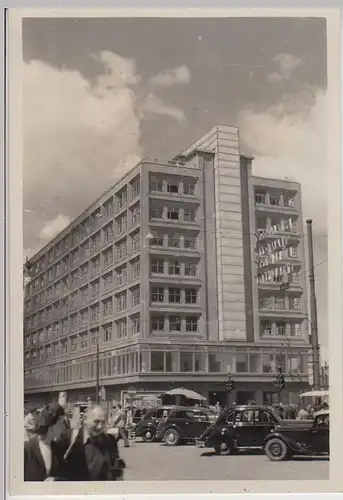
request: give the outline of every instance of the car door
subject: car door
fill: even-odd
[[[312,430],[311,442],[311,446],[314,453],[329,453],[329,417],[323,418],[325,417],[321,416],[315,419]]]
[[[244,410],[238,410],[235,412],[234,429],[235,438],[237,443],[237,447],[243,448],[252,446],[253,439],[254,433],[254,410],[250,409],[246,409]]]
[[[263,447],[264,441],[266,437],[271,431],[277,422],[276,419],[271,412],[265,409],[258,409],[260,410],[255,410],[254,415],[254,429],[253,442],[252,446]]]

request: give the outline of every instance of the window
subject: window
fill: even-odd
[[[192,236],[187,235],[184,239],[184,248],[189,249],[196,249],[196,236]]]
[[[284,322],[277,322],[276,325],[276,335],[279,336],[284,336],[286,333],[286,326]]]
[[[262,321],[261,324],[261,335],[264,336],[271,336],[272,334],[272,323],[268,321]]]
[[[91,331],[91,345],[94,346],[96,345],[99,337],[99,329],[97,328],[92,330]]]
[[[93,276],[99,272],[100,270],[100,257],[101,256],[97,257],[91,261],[91,276]]]
[[[104,276],[103,277],[103,282],[104,290],[108,290],[112,287],[113,281],[113,275],[112,271]]]
[[[111,265],[113,264],[113,250],[112,246],[103,252],[103,263],[104,269],[105,269]]]
[[[289,247],[289,257],[293,258],[297,258],[298,254],[297,248],[295,247]]]
[[[292,284],[299,284],[299,274],[300,274],[298,270],[296,270],[291,273],[291,278]]]
[[[296,297],[292,297],[290,301],[290,305],[292,310],[295,310],[300,311],[300,298]]]
[[[186,332],[198,332],[198,318],[196,317],[190,316],[186,316]]]
[[[300,337],[301,335],[301,324],[293,323],[292,325],[291,323],[291,328],[290,332],[291,336]]]
[[[162,287],[152,287],[151,292],[151,301],[154,302],[164,302],[164,288]]]
[[[150,185],[151,191],[162,192],[163,190],[163,180],[159,178],[155,177],[151,177],[151,180]]]
[[[138,251],[140,248],[140,233],[139,231],[135,233],[131,236],[132,246],[132,252]]]
[[[159,235],[155,234],[153,238],[151,240],[151,246],[158,246],[163,247],[164,245],[164,237],[163,235]]]
[[[260,353],[254,353],[250,352],[249,355],[249,369],[250,373],[260,373],[262,369],[262,358]]]
[[[103,317],[106,318],[112,316],[113,312],[113,310],[112,297],[103,302]]]
[[[126,337],[127,335],[127,322],[126,318],[124,318],[116,323],[117,325],[117,337],[119,338]]]
[[[157,205],[152,205],[150,208],[150,218],[153,219],[163,219],[164,217],[164,211],[163,206]]]
[[[91,322],[97,322],[100,318],[100,308],[99,304],[94,304],[96,305],[91,306]]]
[[[196,213],[195,208],[191,207],[184,209],[184,216],[183,220],[186,222],[195,222],[196,218]]]
[[[264,297],[260,299],[260,308],[263,309],[271,309],[272,307],[272,301],[271,297]]]
[[[98,296],[100,292],[100,280],[96,280],[91,283],[91,292],[92,298],[94,298]]]
[[[116,195],[116,206],[117,210],[118,210],[124,206],[127,202],[127,190],[126,186],[120,190]]]
[[[113,222],[109,223],[104,229],[104,243],[106,244],[113,240],[114,231],[113,228]]]
[[[117,250],[117,259],[119,260],[127,256],[127,243],[126,239],[117,244],[116,246]]]
[[[132,182],[131,180],[132,192],[132,199],[139,195],[140,191],[140,178],[138,175]]]
[[[125,212],[124,214],[117,218],[116,221],[116,230],[118,236],[120,234],[127,230],[127,215]]]
[[[139,277],[140,275],[140,262],[141,261],[137,260],[133,262],[132,263],[131,265],[132,279],[135,279]]]
[[[140,332],[140,317],[138,314],[137,316],[133,316],[131,317],[132,327],[132,334],[136,334]]]
[[[87,349],[88,345],[88,335],[87,333],[83,333],[81,334],[80,335],[80,349]]]
[[[77,349],[77,336],[74,336],[70,338],[70,340],[71,352],[75,352]]]
[[[174,331],[181,332],[181,317],[177,316],[170,316],[169,319],[169,331]]]
[[[197,272],[197,267],[196,263],[185,263],[185,275],[188,276],[196,276]]]
[[[299,373],[300,371],[300,363],[299,356],[297,355],[289,355],[288,360],[288,372],[291,373]]]
[[[162,259],[152,259],[151,264],[151,272],[154,273],[159,274],[163,274],[164,272],[164,260]]]
[[[112,324],[110,324],[103,327],[103,341],[106,342],[110,342],[112,339]]]
[[[195,195],[195,182],[193,181],[184,181],[183,188],[183,193],[186,195]]]
[[[265,205],[266,203],[266,194],[262,192],[256,192],[255,195],[255,200],[256,204],[261,204]]]
[[[151,354],[151,371],[164,372],[164,351],[152,351]]]
[[[131,296],[132,302],[131,302],[133,307],[139,305],[140,301],[140,287],[138,286],[131,289]]]
[[[112,216],[113,214],[113,199],[112,197],[104,203],[103,208],[104,219],[106,219]]]
[[[171,260],[168,264],[168,273],[171,275],[180,275],[180,262],[176,260],[172,261]]]
[[[152,322],[152,331],[160,331],[164,332],[165,330],[165,320],[164,316],[153,316],[152,319],[151,324]]]
[[[123,266],[116,271],[116,285],[119,286],[123,285],[123,284],[127,283],[127,267],[125,266]]]
[[[279,198],[275,196],[270,196],[270,205],[275,206],[279,206],[280,202]]]
[[[285,309],[285,299],[283,298],[276,298],[275,301],[275,309],[281,310]]]
[[[88,313],[88,309],[85,309],[80,312],[80,314],[81,326],[85,326],[88,325],[88,320],[89,318]]]
[[[178,183],[174,182],[168,182],[167,187],[167,192],[170,193],[177,194],[179,191],[179,187]]]
[[[178,208],[174,207],[172,208],[168,208],[167,213],[167,218],[170,220],[179,220],[180,216],[180,213]]]
[[[139,203],[132,207],[132,225],[135,224],[140,221],[140,205]]]
[[[117,313],[124,311],[127,307],[127,296],[126,291],[122,293],[117,295],[116,298],[116,309]]]
[[[180,248],[180,235],[178,234],[173,234],[168,236],[168,247],[176,248]]]
[[[185,300],[186,304],[196,304],[197,302],[197,290],[192,288],[187,288],[185,291]]]
[[[248,372],[248,358],[247,354],[243,353],[236,353],[236,372],[240,373],[244,373]]]
[[[169,303],[181,303],[181,290],[178,288],[169,288],[168,291]]]

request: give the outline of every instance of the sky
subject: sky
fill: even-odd
[[[325,134],[327,74],[326,19],[282,18],[165,19],[160,18],[38,19],[23,20],[23,42],[24,234],[24,255],[30,257],[143,157],[172,158],[217,124],[239,126],[242,152],[254,155],[253,174],[301,182],[304,218],[313,219],[315,265],[319,328],[323,359],[327,359],[327,241],[326,138]]]

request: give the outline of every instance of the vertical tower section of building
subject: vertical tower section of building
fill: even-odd
[[[218,294],[219,340],[246,340],[246,324],[243,245],[243,234],[241,194],[240,153],[238,128],[229,126],[217,126],[216,154],[214,167],[215,175],[216,222],[216,238],[218,271],[217,278]]]

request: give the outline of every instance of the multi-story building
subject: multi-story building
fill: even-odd
[[[230,397],[238,403],[252,400],[269,403],[274,397],[273,380],[277,366],[281,366],[286,378],[285,401],[295,400],[297,393],[308,385],[309,344],[304,263],[303,227],[300,184],[252,176],[252,159],[240,153],[238,129],[231,127],[217,126],[172,161],[144,159],[30,260],[31,282],[26,286],[24,313],[25,398],[49,399],[51,394],[63,390],[74,400],[95,396],[97,345],[99,350],[100,376],[108,400],[117,399],[132,386],[141,394],[160,394],[173,387],[184,386],[202,393],[213,403],[226,399],[225,383],[230,372],[236,386]]]

